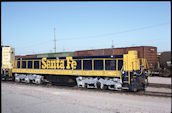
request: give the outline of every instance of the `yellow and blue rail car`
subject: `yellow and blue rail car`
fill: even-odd
[[[75,79],[78,86],[79,87],[96,88],[100,87],[102,89],[109,88],[107,89],[116,90],[128,90],[135,91],[143,89],[147,86],[148,82],[148,67],[146,61],[146,59],[138,59],[137,52],[138,51],[129,51],[128,54],[119,55],[105,56],[95,56],[73,57],[61,57],[57,58],[55,57],[51,57],[45,58],[47,57],[39,58],[22,58],[16,59],[13,63],[13,67],[11,70],[11,74],[12,74],[15,81],[20,82],[18,81],[23,81],[28,83],[32,81],[34,83],[41,83],[46,80],[45,79],[50,81],[52,80],[48,78],[53,77],[57,78],[60,76],[66,76],[71,77]]]

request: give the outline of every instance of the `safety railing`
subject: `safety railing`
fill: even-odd
[[[74,59],[72,60],[79,61],[80,61],[80,69],[75,69],[78,70],[86,70],[88,69],[84,69],[85,64],[86,64],[85,62],[89,60],[90,60],[91,64],[90,62],[91,66],[90,64],[91,67],[87,70],[97,70],[96,68],[96,64],[95,62],[99,60],[103,63],[101,63],[102,69],[99,70],[109,71],[108,70],[112,71],[112,70],[116,71],[120,71],[122,67],[118,64],[121,63],[123,63],[123,58],[95,58],[93,59]],[[23,69],[42,69],[42,64],[41,59],[37,59],[27,60],[19,59],[21,60],[15,60],[14,63],[14,68]],[[67,59],[63,59],[65,63],[66,60]],[[112,65],[114,66],[112,69]],[[53,58],[52,60],[54,60]],[[73,70],[72,68],[71,70]],[[123,64],[122,65],[123,67]]]
[[[144,69],[149,69],[149,65],[148,64],[147,59],[143,58],[139,58],[140,64],[140,66],[144,67]]]

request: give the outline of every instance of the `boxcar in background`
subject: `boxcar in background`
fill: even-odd
[[[29,55],[19,56],[21,55],[15,56],[15,59],[22,58],[37,58],[37,54],[31,54],[33,55]]]
[[[37,54],[23,55],[24,56],[20,55],[15,56],[15,59],[22,58],[36,58],[49,57],[63,57],[74,56],[74,52],[61,52],[57,53],[45,53]]]
[[[86,50],[76,51],[74,54],[74,56],[93,56],[108,55],[118,55],[125,54],[129,51],[132,50],[136,50],[138,53],[138,57],[141,58],[146,58],[148,62],[149,68],[152,69],[157,68],[157,47],[149,46],[134,46],[136,47],[132,47],[116,48],[102,49]]]
[[[57,53],[49,53],[37,54],[37,58],[48,57],[65,57],[74,56],[74,52],[61,52]]]
[[[162,76],[167,77],[171,77],[172,76],[171,73],[171,65],[172,67],[171,62],[171,54],[172,56],[171,51],[164,51],[166,52],[161,52],[158,56],[158,69],[155,71],[159,72],[159,75]]]

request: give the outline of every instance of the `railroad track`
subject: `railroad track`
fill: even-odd
[[[37,86],[41,87],[56,88],[64,89],[75,90],[90,91],[98,92],[103,93],[116,93],[120,94],[133,95],[144,96],[148,96],[163,97],[168,97],[166,98],[172,97],[172,93],[163,92],[147,91],[132,92],[124,91],[119,91],[107,90],[95,89],[79,88],[75,85],[73,84],[68,85],[70,84],[40,84],[42,85],[32,84],[30,82],[30,84],[19,82],[21,83],[17,83],[13,81],[2,81],[2,83],[7,83],[21,85]]]
[[[162,92],[155,92],[151,91],[148,91],[144,92],[139,92],[144,95],[153,96],[166,97],[171,97],[172,95],[172,93]]]
[[[171,88],[171,84],[163,84],[153,83],[149,83],[149,87],[164,88]]]

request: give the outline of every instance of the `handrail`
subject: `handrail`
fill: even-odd
[[[141,64],[139,65],[144,67],[144,69],[149,69],[149,66],[147,60],[144,58],[139,58],[140,63]]]
[[[32,68],[33,70],[34,69],[34,65],[35,61],[37,61],[39,66],[38,70],[39,69],[41,69],[41,59],[37,59],[25,60],[21,59],[19,60],[15,60],[16,63],[14,65],[15,68],[22,68],[23,64],[23,62],[27,62],[24,64],[24,68],[27,69],[32,69],[28,67],[30,66],[29,65],[30,60],[32,63],[32,67],[31,65]],[[94,62],[95,60],[99,60],[103,61],[103,70],[106,70],[106,67],[105,62],[109,60],[111,61],[114,60],[116,61],[115,65],[116,69],[113,71],[118,71],[119,67],[118,65],[120,64],[118,64],[121,59],[122,61],[122,58],[94,58],[89,60],[93,61],[92,62],[92,70],[94,70]],[[81,70],[83,70],[83,65],[84,67],[83,62],[86,61],[90,59],[88,59],[72,59],[76,61],[81,60]],[[20,63],[20,66],[17,65]],[[66,62],[66,59],[62,59],[65,60]],[[53,58],[52,60],[54,60]]]

